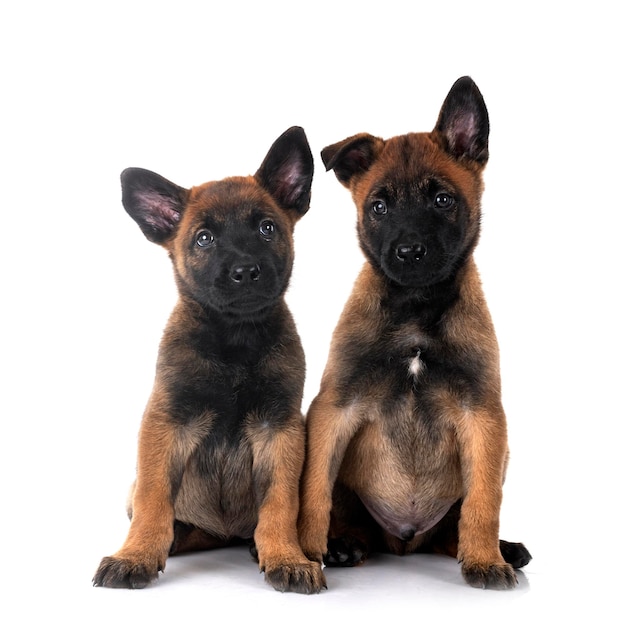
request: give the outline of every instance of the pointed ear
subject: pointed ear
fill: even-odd
[[[333,169],[337,178],[345,187],[349,187],[350,181],[355,175],[366,172],[382,150],[384,143],[383,139],[365,133],[361,133],[324,148],[320,154],[327,171]]]
[[[180,187],[151,171],[139,168],[128,168],[121,173],[122,199],[124,207],[129,214],[137,223],[148,240],[158,244],[163,244],[173,233],[179,221],[187,199],[188,191]]]
[[[488,148],[489,124],[488,112],[483,98],[477,86],[470,77],[462,77],[454,83],[443,104],[434,130],[442,135],[444,142],[445,149],[456,158],[468,158],[483,164],[487,162],[489,153]]]
[[[285,131],[272,145],[260,167],[254,176],[258,183],[266,189],[283,208],[292,209],[303,215],[308,211],[309,207],[314,169],[313,157],[304,131],[301,127],[295,126]]]

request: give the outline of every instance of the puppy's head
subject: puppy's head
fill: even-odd
[[[304,131],[298,127],[292,127],[280,136],[271,147],[260,167],[253,176],[233,177],[185,189],[150,171],[137,168],[126,169],[121,176],[123,205],[148,239],[166,248],[172,260],[181,297],[190,297],[201,305],[232,317],[253,318],[270,308],[285,292],[291,273],[293,261],[293,228],[298,219],[308,211],[313,173],[313,159]]]
[[[333,169],[339,181],[350,190],[358,211],[358,232],[360,245],[368,260],[396,284],[411,287],[425,287],[449,279],[469,256],[476,244],[480,228],[480,201],[482,190],[482,171],[488,159],[489,120],[483,98],[474,82],[469,77],[463,77],[454,84],[444,102],[434,130],[429,133],[412,133],[386,140],[364,133],[353,136],[323,149],[321,156],[327,170]]]

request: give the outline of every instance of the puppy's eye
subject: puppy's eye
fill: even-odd
[[[198,233],[196,239],[196,244],[203,248],[211,247],[214,243],[214,236],[211,232],[207,230],[203,230]]]
[[[373,202],[372,207],[373,212],[378,215],[384,215],[387,213],[388,209],[386,203],[381,200],[376,200],[378,201]]]
[[[259,230],[260,233],[265,239],[270,240],[273,236],[276,230],[276,226],[274,222],[269,219],[265,219],[260,223]]]
[[[437,208],[443,209],[447,209],[451,207],[454,203],[454,199],[451,195],[447,193],[441,192],[436,195],[434,203]]]

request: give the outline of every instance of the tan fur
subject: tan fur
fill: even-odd
[[[300,542],[309,558],[320,563],[325,555],[336,565],[336,555],[329,554],[329,541],[344,541],[344,547],[366,553],[379,548],[402,554],[419,551],[444,553],[459,558],[466,581],[475,586],[510,588],[517,582],[512,565],[501,555],[502,544],[517,567],[531,558],[523,545],[499,541],[499,514],[508,455],[506,420],[502,406],[498,345],[472,253],[479,235],[483,168],[487,158],[488,123],[482,98],[470,79],[460,79],[447,98],[434,132],[403,135],[386,140],[363,133],[324,148],[322,155],[325,164],[349,190],[358,211],[358,240],[367,258],[333,334],[319,393],[311,404],[307,419],[308,440],[299,525]],[[412,243],[428,241],[415,261],[411,257]],[[437,203],[443,193],[454,200],[444,209]],[[450,248],[440,249],[446,240]]]

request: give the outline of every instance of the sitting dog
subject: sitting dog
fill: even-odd
[[[315,593],[325,585],[320,565],[305,558],[297,539],[299,484],[305,449],[305,427],[301,409],[305,372],[303,349],[284,296],[292,270],[294,225],[308,211],[313,174],[313,158],[303,129],[294,126],[278,137],[254,176],[233,177],[185,190],[150,171],[134,168],[122,172],[122,204],[149,240],[166,248],[172,261],[179,297],[160,344],[154,386],[143,417],[139,435],[137,472],[129,507],[130,527],[124,546],[112,556],[103,559],[92,581],[97,586],[141,588],[157,578],[169,554],[225,546],[241,541],[254,542],[255,553],[266,580],[277,590]]]
[[[319,393],[311,404],[307,417],[308,447],[302,490],[299,535],[304,552],[312,561],[349,566],[362,562],[373,549],[397,553],[436,552],[459,558],[464,579],[474,587],[505,589],[517,584],[514,569],[524,566],[531,558],[525,546],[498,540],[499,516],[508,454],[506,420],[501,400],[498,347],[473,256],[480,232],[482,173],[488,158],[489,119],[484,100],[475,83],[466,76],[454,83],[443,105],[432,133],[413,133],[385,140],[363,132],[327,147],[321,153],[324,164],[350,192],[358,211],[357,228],[359,243],[366,259],[334,333]]]

